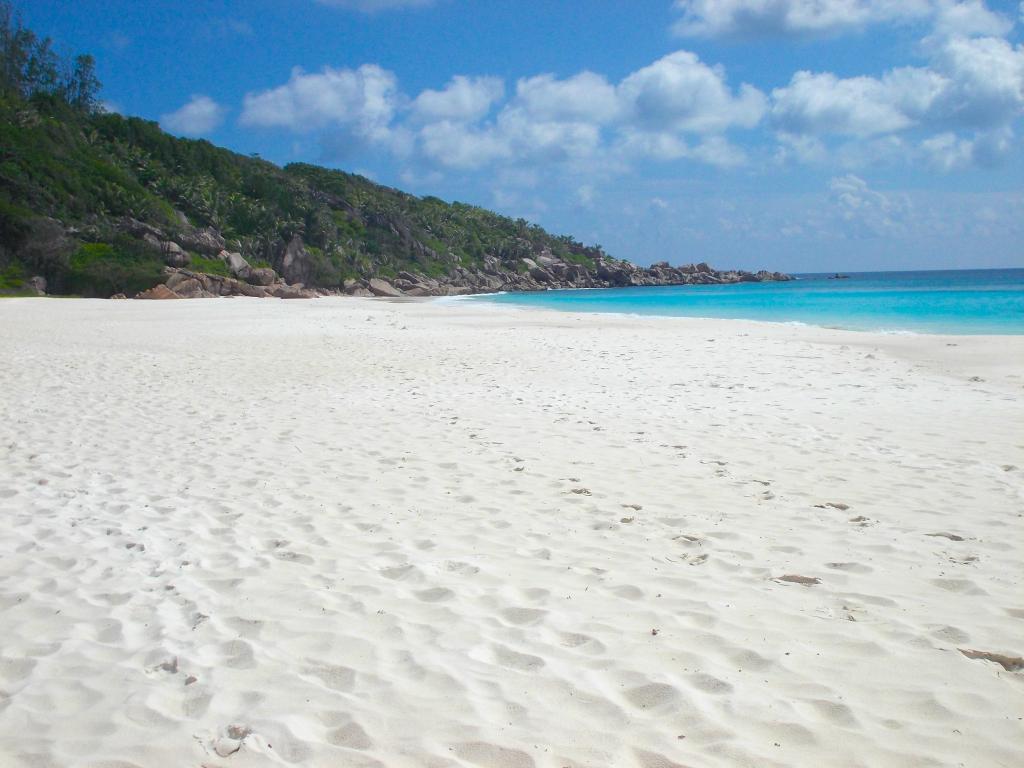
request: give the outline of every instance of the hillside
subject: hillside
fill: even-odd
[[[64,85],[28,76],[39,67],[30,60],[49,43],[32,39],[22,65],[4,68],[9,81],[0,90],[0,292],[45,292],[89,296],[133,295],[166,281],[178,295],[310,295],[312,289],[330,292],[429,295],[504,290],[783,279],[775,273],[718,273],[705,266],[639,268],[565,236],[554,236],[522,219],[511,219],[472,205],[407,194],[356,175],[305,164],[279,166],[198,141],[171,137],[153,123],[95,109],[96,81],[92,78],[90,57],[76,59],[87,71]]]

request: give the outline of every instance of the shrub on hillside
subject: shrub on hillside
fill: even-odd
[[[163,265],[158,254],[137,241],[119,238],[114,244],[102,243],[84,243],[70,258],[69,269],[62,289],[68,293],[89,297],[107,297],[119,293],[131,295],[152,287],[162,281]]]

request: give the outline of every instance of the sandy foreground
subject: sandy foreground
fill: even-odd
[[[1024,672],[1010,659],[967,658],[959,649],[1020,657],[1024,650],[1024,338],[888,336],[741,322],[561,314],[455,302],[402,303],[359,299],[136,302],[30,299],[0,301],[0,766],[119,768],[174,766],[642,766],[1018,766],[1024,764]]]

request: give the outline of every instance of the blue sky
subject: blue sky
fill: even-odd
[[[408,191],[479,204],[576,237],[639,263],[707,261],[717,266],[809,271],[1024,266],[1024,4],[1015,0],[673,0],[617,2],[610,0],[153,0],[20,0],[25,22],[69,52],[90,51],[98,58],[105,102],[118,111],[159,121],[165,129],[282,163],[302,160],[351,170]]]

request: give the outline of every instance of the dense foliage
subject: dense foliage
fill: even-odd
[[[95,75],[95,61],[91,55],[81,54],[70,60],[64,60],[54,52],[50,38],[40,38],[31,30],[25,27],[9,2],[0,0],[0,94],[28,99],[38,96],[47,96],[59,98],[74,108],[90,112],[96,107],[100,84]]]

